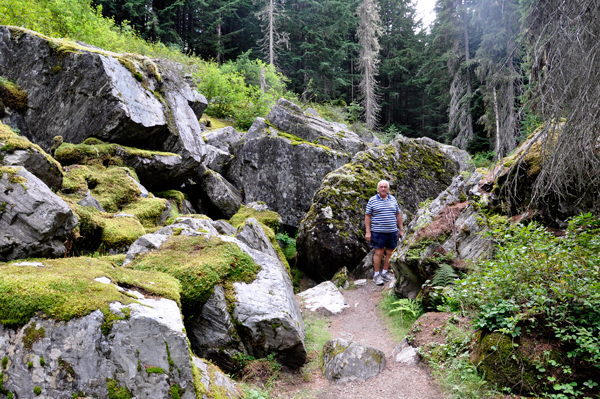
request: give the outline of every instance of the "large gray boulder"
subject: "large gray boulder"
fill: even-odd
[[[0,260],[8,260],[35,257],[54,257],[63,256],[65,252],[64,243],[78,222],[70,207],[59,197],[50,190],[42,181],[22,167],[15,167],[5,166],[0,168],[0,224]]]
[[[272,108],[266,118],[272,126],[282,131],[300,138],[306,141],[326,146],[334,150],[348,153],[352,155],[360,151],[364,151],[370,147],[368,143],[356,133],[351,131],[346,125],[327,121],[317,116],[310,114],[304,113],[299,106],[281,97]]]
[[[63,136],[65,142],[80,143],[88,137],[95,137],[106,141],[127,145],[143,143],[144,148],[179,153],[183,159],[182,169],[191,170],[200,163],[205,152],[198,116],[207,105],[206,99],[189,87],[189,83],[185,82],[175,64],[165,61],[155,62],[145,57],[111,53],[85,44],[47,38],[27,29],[5,26],[0,28],[0,75],[16,82],[28,95],[29,107],[23,114],[27,125],[21,132],[48,152],[55,136]]]
[[[229,151],[225,151],[219,148],[206,144],[206,153],[203,162],[206,167],[220,174],[224,174],[226,173],[233,158]]]
[[[385,355],[381,350],[338,338],[327,342],[324,346],[323,351],[323,374],[328,380],[343,383],[353,381],[362,381],[376,376],[386,367],[386,359]]]
[[[107,328],[105,316],[99,309],[84,317],[62,322],[36,316],[26,325],[17,329],[9,329],[0,324],[0,352],[5,354],[8,361],[3,373],[4,377],[3,385],[4,393],[9,391],[19,398],[34,398],[34,387],[40,387],[43,398],[72,398],[73,393],[85,392],[85,396],[103,399],[115,398],[116,392],[121,392],[120,397],[152,398],[161,399],[171,398],[175,387],[181,399],[196,399],[191,360],[179,308],[174,301],[166,299],[150,299],[137,292],[131,291],[139,303],[124,305],[116,301],[109,306],[114,321],[108,335],[102,334]]]
[[[445,190],[433,201],[419,210],[415,219],[407,226],[406,237],[393,254],[390,262],[398,279],[394,289],[395,295],[412,299],[416,298],[426,280],[430,280],[438,269],[441,263],[449,264],[458,270],[466,268],[465,259],[476,260],[489,256],[491,249],[491,241],[484,235],[488,228],[480,222],[483,216],[479,211],[479,206],[467,200],[467,194],[472,182],[467,181],[460,175],[455,177],[451,185]]]
[[[324,140],[325,144],[316,144],[311,141],[307,141],[270,126],[261,118],[257,118],[236,150],[234,159],[231,164],[227,176],[230,181],[244,192],[245,202],[264,201],[270,209],[281,215],[283,224],[296,228],[310,207],[313,195],[317,190],[326,174],[350,161],[350,156],[347,152],[334,149],[328,146],[328,141]]]
[[[410,139],[403,138],[388,145],[369,149],[354,156],[351,162],[328,174],[324,179],[318,191],[314,196],[310,210],[300,225],[297,242],[298,254],[297,266],[312,278],[319,281],[328,280],[345,265],[351,272],[371,250],[365,238],[364,214],[369,198],[376,194],[377,183],[384,178],[390,182],[391,194],[397,198],[406,223],[408,223],[422,202],[429,198],[434,198],[450,184],[454,175],[458,174],[459,165],[436,146]]]
[[[230,218],[237,213],[242,203],[242,198],[237,189],[222,176],[218,173],[209,169],[202,175],[202,187],[210,200],[226,218]]]
[[[32,143],[27,139],[12,132],[10,128],[0,122],[0,165],[13,166],[22,166],[41,180],[51,188],[57,190],[62,187],[63,173],[61,165],[38,146]]]

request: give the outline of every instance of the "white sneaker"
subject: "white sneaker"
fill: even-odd
[[[381,273],[373,278],[374,283],[377,285],[383,285],[384,283],[384,281],[381,275]]]

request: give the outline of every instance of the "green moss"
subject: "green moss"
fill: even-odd
[[[109,399],[131,399],[133,396],[131,392],[125,387],[120,387],[115,379],[106,378]]]
[[[172,399],[181,399],[181,394],[182,396],[183,390],[179,387],[180,386],[176,383],[172,385],[169,391],[170,397]]]
[[[122,212],[135,215],[145,228],[157,225],[159,219],[166,208],[166,200],[161,198],[140,198],[135,201],[123,207]]]
[[[16,84],[0,76],[0,100],[6,106],[17,111],[22,112],[26,111],[28,107],[28,97],[26,93]]]
[[[181,208],[182,203],[185,198],[185,194],[180,191],[174,190],[170,190],[166,191],[158,192],[153,193],[155,196],[161,198],[174,200],[178,207],[179,208]]]
[[[162,374],[164,373],[164,369],[159,367],[150,366],[146,366],[145,369],[148,374]]]
[[[180,283],[166,274],[149,271],[140,271],[123,268],[115,268],[111,262],[94,258],[80,257],[82,258],[41,259],[45,267],[31,267],[13,266],[9,263],[0,263],[0,322],[4,325],[25,325],[39,310],[48,317],[57,320],[69,320],[73,318],[82,317],[115,301],[127,304],[134,302],[132,298],[119,291],[116,286],[104,284],[94,281],[94,278],[105,276],[115,282],[131,287],[138,287],[146,292],[180,302]],[[42,330],[36,330],[32,326],[33,330],[25,334],[24,345],[33,345],[36,338],[42,336]]]
[[[170,274],[179,280],[182,286],[182,293],[181,302],[185,310],[195,309],[206,301],[212,293],[214,285],[224,283],[228,281],[252,282],[260,269],[252,260],[250,256],[241,251],[236,244],[221,241],[218,237],[212,237],[208,240],[203,236],[192,237],[188,236],[173,236],[161,245],[161,250],[142,254],[126,267],[137,270],[154,271]]]
[[[33,367],[33,361],[32,363],[31,361],[27,363],[27,367],[30,371]]]
[[[60,65],[56,65],[56,66],[52,68],[52,72],[55,74],[58,74],[62,71],[62,67]]]
[[[7,368],[7,365],[9,360],[7,356],[4,356],[3,360],[2,358],[2,368],[3,370]]]
[[[133,202],[139,198],[140,190],[137,184],[129,175],[127,169],[119,167],[113,166],[106,168],[99,166],[88,166],[74,165],[65,169],[65,173],[62,192],[66,194],[76,194],[82,197],[90,190],[92,195],[97,199],[105,210],[112,213],[117,212],[120,207]]]
[[[112,328],[115,322],[121,320],[129,320],[130,316],[130,308],[124,308],[121,310],[124,316],[120,316],[111,312],[109,306],[105,305],[100,308],[104,316],[104,321],[101,327],[101,332],[102,330],[103,335],[108,336],[112,330]]]
[[[22,339],[23,344],[24,348],[31,350],[34,343],[38,341],[46,336],[44,327],[41,327],[38,329],[35,328],[35,325],[31,325],[24,330],[24,335]]]
[[[144,227],[142,225],[137,219],[129,217],[114,217],[112,218],[106,218],[101,237],[102,243],[108,248],[123,248],[132,244],[140,237],[146,234]]]
[[[11,153],[17,150],[37,151],[45,156],[51,166],[62,172],[62,168],[60,164],[40,147],[37,145],[30,142],[27,138],[18,135],[13,132],[10,127],[0,122],[0,143],[2,143],[1,151],[5,151]]]
[[[123,159],[116,155],[119,148],[126,154],[125,157],[139,157],[151,159],[155,156],[173,156],[180,157],[180,155],[172,153],[139,149],[111,143],[107,143],[95,138],[89,138],[80,144],[63,143],[57,147],[54,155],[63,166],[75,164],[86,165],[97,165],[101,164],[105,166],[115,165],[118,166],[123,166]]]
[[[33,391],[36,396],[41,394],[42,392],[41,388],[39,386],[35,386],[33,390]]]
[[[307,141],[297,136],[287,133],[279,131],[277,131],[277,135],[281,137],[283,137],[291,141],[292,146],[305,144],[308,145],[321,148],[329,152],[333,152],[332,149],[326,146],[319,144]]]
[[[280,216],[276,212],[268,210],[264,211],[258,211],[252,208],[247,207],[242,205],[238,211],[229,221],[230,224],[237,228],[243,224],[248,218],[252,217],[256,219],[261,223],[267,226],[276,232],[280,229],[281,220]]]
[[[40,358],[40,361],[39,362],[41,367],[44,367],[45,365],[45,361],[42,355]]]

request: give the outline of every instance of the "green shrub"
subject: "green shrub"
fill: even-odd
[[[535,222],[526,226],[519,224],[493,229],[489,235],[498,243],[495,258],[474,264],[474,271],[463,280],[459,280],[447,299],[447,306],[453,310],[466,309],[475,316],[474,327],[491,332],[496,331],[516,338],[525,332],[536,332],[560,343],[574,364],[581,363],[588,367],[600,368],[600,221],[589,213],[570,220],[568,229],[563,237],[557,237]]]

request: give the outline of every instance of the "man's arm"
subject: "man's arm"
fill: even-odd
[[[365,226],[366,232],[365,237],[368,242],[370,242],[371,238],[371,214],[365,214]]]
[[[399,228],[399,232],[400,236],[403,236],[404,234],[403,224],[402,215],[401,213],[398,213],[396,214],[398,227]]]

